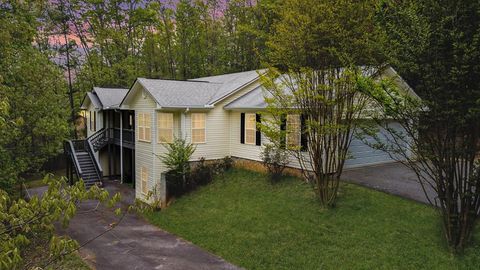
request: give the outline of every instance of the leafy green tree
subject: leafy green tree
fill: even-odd
[[[86,191],[83,180],[69,186],[65,177],[60,180],[47,175],[44,180],[48,188],[41,198],[35,196],[29,200],[11,198],[6,192],[0,189],[0,265],[2,269],[35,269],[39,266],[43,268],[61,259],[75,251],[80,247],[79,243],[67,237],[55,235],[55,223],[59,223],[66,228],[76,213],[78,204],[87,200],[97,200],[109,207],[114,207],[121,197],[117,194],[110,197],[107,191],[94,187]],[[43,251],[41,256],[31,256],[31,251],[42,247]],[[115,212],[120,215],[122,210],[118,208]]]
[[[200,77],[206,74],[204,63],[206,50],[205,43],[205,33],[202,26],[200,5],[198,3],[191,0],[180,0],[176,7],[176,14],[175,18],[176,22],[176,37],[177,43],[176,49],[179,77],[182,79],[187,79],[196,77]]]
[[[228,2],[227,7],[224,13],[223,27],[225,32],[224,43],[223,61],[225,66],[224,72],[232,72],[259,69],[262,65],[262,61],[265,61],[268,50],[265,42],[273,31],[273,24],[276,18],[281,1],[275,0],[262,0],[258,1],[244,0],[233,0]]]
[[[366,104],[366,98],[357,88],[356,81],[363,76],[373,75],[370,68],[381,62],[383,57],[376,40],[381,37],[380,32],[376,29],[374,1],[351,1],[347,0],[329,1],[303,0],[286,0],[281,3],[278,9],[278,18],[273,24],[273,33],[267,40],[269,63],[280,70],[273,68],[263,77],[265,87],[269,96],[267,109],[273,120],[262,127],[264,132],[274,143],[281,144],[298,160],[306,180],[311,183],[322,206],[331,207],[335,205],[339,183],[345,161],[348,156],[348,149]],[[302,122],[303,130],[288,130],[288,115],[297,118],[297,127]],[[305,142],[301,146],[299,142],[292,145],[288,144],[288,138],[293,131],[292,139],[302,137]],[[278,129],[285,124],[286,117],[287,129]]]
[[[479,68],[480,58],[480,3],[476,1],[414,1],[384,1],[378,12],[378,20],[384,32],[391,61],[420,97],[421,100],[398,90],[389,81],[361,83],[381,108],[380,114],[374,117],[387,133],[390,144],[378,143],[378,147],[393,154],[414,171],[425,190],[433,190],[433,197],[426,192],[427,198],[437,207],[441,215],[446,239],[451,249],[457,252],[462,251],[469,242],[480,212],[480,186],[479,167],[476,162],[480,147],[480,112],[479,108],[480,94]],[[404,132],[399,132],[385,125],[384,118],[395,119],[403,128]]]
[[[364,70],[352,67],[321,70],[316,70],[309,68],[301,68],[297,72],[291,71],[287,73],[272,69],[262,79],[267,98],[267,113],[270,117],[262,119],[261,130],[277,148],[284,148],[288,155],[295,158],[300,166],[305,180],[311,184],[320,204],[324,207],[334,207],[338,193],[340,179],[354,133],[367,103],[367,96],[357,90],[356,81],[364,75]]]
[[[150,3],[149,8],[155,12],[154,22],[155,32],[151,32],[147,34],[145,42],[142,49],[142,54],[145,64],[145,75],[150,78],[154,78],[175,79],[177,76],[175,52],[175,38],[176,36],[174,20],[174,13],[175,11],[160,2]]]
[[[142,50],[145,41],[154,24],[155,11],[148,7],[151,1],[103,1],[75,0],[70,6],[73,19],[73,24],[80,39],[86,55],[85,62],[78,72],[75,84],[79,90],[78,103],[86,91],[91,90],[93,86],[114,87],[129,87],[136,78],[143,76],[143,67]]]
[[[10,118],[9,104],[5,97],[2,96],[3,88],[0,83],[0,188],[9,192],[12,193],[18,175],[18,171],[24,169],[27,165],[24,163],[15,163],[15,158],[11,150],[14,146],[14,141],[18,133],[17,125],[19,124],[15,120]]]
[[[34,38],[37,32],[39,7],[36,2],[18,2],[14,1],[7,5],[0,5],[0,36],[2,36],[0,43],[0,80],[1,98],[3,103],[4,125],[9,128],[1,130],[0,149],[2,160],[0,178],[2,185],[7,191],[18,175],[30,171],[37,171],[46,160],[59,154],[62,148],[62,141],[67,135],[69,129],[67,123],[68,111],[64,105],[68,104],[65,93],[66,88],[61,71],[38,48],[33,46]],[[14,170],[11,165],[15,164]]]
[[[285,0],[278,9],[278,18],[273,25],[273,33],[267,41],[270,51],[268,58],[268,63],[286,69],[308,67],[319,70],[331,67],[343,67],[351,65],[376,65],[384,61],[378,40],[380,34],[376,27],[375,14],[376,1],[359,1],[345,0],[325,1],[303,0]]]

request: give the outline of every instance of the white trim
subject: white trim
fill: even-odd
[[[152,121],[152,117],[151,113],[147,112],[138,112],[137,127],[138,137],[138,141],[143,142],[151,143],[152,130],[151,126]],[[147,135],[146,129],[149,128],[150,130],[150,140],[145,139],[147,138],[146,133]],[[146,124],[146,117],[144,117],[148,115],[150,118],[150,124],[148,127]],[[140,129],[143,129],[143,138],[140,137]],[[140,118],[141,116],[143,121],[140,121]]]

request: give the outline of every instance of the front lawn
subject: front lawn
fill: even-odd
[[[249,269],[440,269],[477,269],[480,265],[480,245],[476,244],[466,251],[465,256],[453,257],[446,249],[436,212],[428,206],[350,184],[342,184],[340,197],[337,208],[330,210],[321,210],[309,186],[292,177],[274,185],[269,184],[263,174],[242,170],[234,170],[217,178],[213,183],[179,199],[174,204],[164,211],[146,214],[149,220],[160,227],[208,250],[239,266]],[[477,229],[476,238],[480,237],[480,231]]]

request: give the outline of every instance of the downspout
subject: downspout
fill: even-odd
[[[186,114],[189,112],[190,108],[186,108],[184,112],[183,112],[181,117],[183,118],[181,119],[183,123],[182,124],[182,131],[180,135],[181,135],[182,139],[186,140],[186,132],[187,134],[186,129]]]

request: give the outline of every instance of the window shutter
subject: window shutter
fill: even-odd
[[[96,117],[97,119],[96,115],[97,117],[96,112],[95,110],[94,112],[94,126],[93,124],[94,130],[92,131],[96,131],[97,130],[96,123]]]
[[[260,114],[256,114],[256,121],[257,125],[256,134],[256,144],[257,146],[261,146],[261,133],[260,128],[258,124],[261,123],[261,116]]]
[[[280,120],[281,118],[280,130],[281,130],[280,147],[282,148],[286,148],[286,122],[287,118],[286,115],[282,114]]]
[[[308,147],[308,142],[306,126],[306,119],[305,115],[302,114],[301,117],[301,151],[307,151]]]
[[[241,113],[241,121],[240,130],[241,128],[240,133],[240,143],[243,144],[245,143],[245,113]]]

